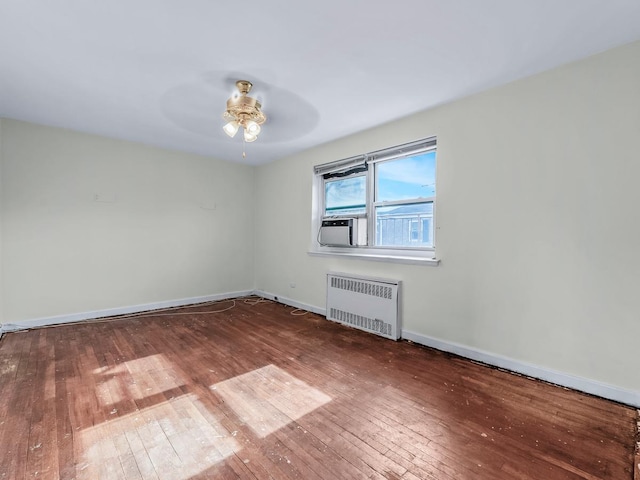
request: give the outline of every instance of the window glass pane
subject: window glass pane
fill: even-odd
[[[388,246],[433,247],[433,202],[388,206],[375,207],[376,235],[376,246]]]
[[[364,214],[366,211],[366,176],[352,177],[325,181],[325,216]]]
[[[423,225],[422,226],[422,240],[423,244],[429,245],[433,246],[433,237],[432,239],[433,231],[433,217],[423,218],[422,221]]]
[[[394,201],[406,199],[426,198],[435,196],[435,163],[436,151],[432,151],[399,159],[376,163],[376,188],[377,196],[376,201]]]

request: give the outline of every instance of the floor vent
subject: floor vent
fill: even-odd
[[[328,273],[327,278],[327,319],[331,320],[395,340],[399,339],[401,331],[400,324],[399,303],[400,281],[375,278],[369,278],[339,273]]]

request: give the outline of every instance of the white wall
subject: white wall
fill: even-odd
[[[325,272],[332,270],[400,279],[403,283],[404,328],[420,334],[552,370],[640,393],[640,375],[633,373],[637,362],[637,342],[640,337],[640,223],[638,219],[640,164],[637,145],[640,131],[640,43],[635,43],[570,65],[445,105],[256,169],[255,288],[317,307],[325,305]],[[437,256],[443,261],[438,268],[309,256],[313,165],[430,136],[438,136]]]
[[[636,147],[640,126],[640,42],[394,122],[255,169],[212,159],[5,119],[0,126],[0,323],[18,323],[41,318],[246,290],[254,288],[322,309],[325,303],[325,273],[330,270],[403,279],[404,329],[427,337],[635,392],[640,400],[640,376],[633,374],[640,327],[640,295],[636,294],[640,270],[640,223],[638,217],[640,165]],[[442,265],[431,267],[309,256],[313,165],[434,135],[438,137],[437,253]]]
[[[253,171],[251,167],[89,135],[10,120],[2,120],[1,168],[2,188],[0,217],[2,221],[1,267],[4,280],[2,308],[3,323],[18,323],[25,320],[247,290],[253,288]]]

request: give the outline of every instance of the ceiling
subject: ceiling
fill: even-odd
[[[368,0],[321,0],[314,3],[289,0],[258,1],[166,0],[0,0],[0,116],[60,127],[257,165],[510,81],[640,39],[640,0],[403,0],[379,2]],[[251,94],[261,99],[268,119],[257,142],[246,145],[246,158],[242,158],[242,134],[232,140],[223,133],[221,113],[237,79],[247,79],[255,84]]]

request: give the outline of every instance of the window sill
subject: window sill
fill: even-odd
[[[355,252],[354,253],[348,252],[314,251],[307,251],[308,255],[320,257],[336,257],[375,261],[393,263],[407,264],[429,266],[437,266],[441,263],[439,259],[407,255],[400,255],[378,254]]]

